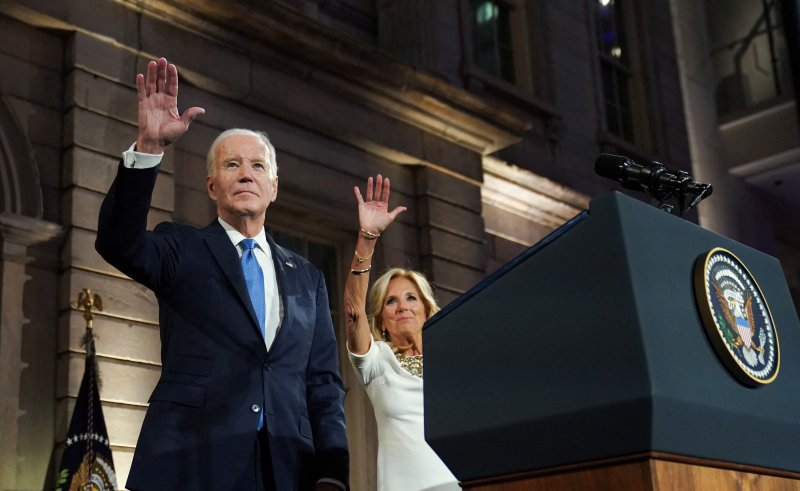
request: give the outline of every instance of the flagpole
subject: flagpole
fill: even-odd
[[[111,448],[99,393],[101,382],[97,365],[93,329],[93,319],[96,311],[103,311],[102,299],[89,288],[84,288],[78,295],[77,302],[71,308],[81,311],[86,322],[86,329],[80,345],[86,349],[84,368],[84,372],[66,438],[56,483],[55,491],[113,491],[117,489],[116,479]]]
[[[86,331],[83,336],[83,340],[82,344],[86,347],[86,357],[92,359],[93,363],[86,363],[86,370],[91,370],[89,377],[90,382],[87,388],[90,401],[94,400],[95,385],[97,381],[96,360],[94,357],[94,333],[92,323],[94,316],[92,309],[103,310],[103,300],[96,293],[92,295],[92,290],[88,288],[84,288],[78,295],[78,308],[83,310],[83,317],[86,321]],[[91,491],[92,487],[91,472],[95,465],[94,441],[91,437],[86,439],[86,454],[89,462],[88,473],[85,477],[82,486],[86,491]],[[89,408],[86,424],[86,429],[89,435],[94,435],[94,404],[89,404]]]
[[[92,371],[88,376],[89,381],[87,388],[89,401],[94,401],[96,386],[96,363],[93,328],[94,308],[102,312],[102,299],[89,288],[85,288],[78,294],[77,305],[78,309],[84,310],[83,316],[86,322],[85,333],[82,342],[86,350],[86,359],[91,358],[92,363],[86,363],[85,370]],[[96,455],[94,449],[94,441],[92,437],[95,433],[94,424],[94,404],[88,404],[87,432],[91,436],[86,439],[86,454],[89,464],[85,469],[86,475],[81,477],[83,481],[82,486],[87,491],[92,491],[91,474],[96,462]]]

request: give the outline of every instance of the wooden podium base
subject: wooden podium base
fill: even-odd
[[[800,491],[800,474],[795,473],[668,454],[650,453],[641,455],[527,473],[463,482],[460,487],[472,491],[663,491],[705,490],[770,491]]]

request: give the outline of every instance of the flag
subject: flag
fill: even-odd
[[[66,439],[56,484],[56,491],[116,491],[117,487],[112,455],[100,401],[95,358],[94,339],[91,330],[87,330],[84,340],[86,351],[85,370]]]

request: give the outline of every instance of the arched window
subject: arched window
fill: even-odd
[[[42,218],[43,210],[42,192],[38,172],[38,168],[32,150],[24,133],[2,95],[0,95],[0,212],[7,212],[37,218]]]

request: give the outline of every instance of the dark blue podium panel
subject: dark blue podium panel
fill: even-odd
[[[800,325],[779,262],[774,258],[616,192],[592,201],[588,214],[546,239],[449,305],[427,323],[424,332],[425,366],[425,437],[461,481],[653,451],[800,472]],[[736,381],[717,356],[703,328],[694,297],[693,270],[697,258],[716,247],[725,247],[741,259],[757,280],[773,315],[781,352],[779,376],[770,384],[751,389]]]

